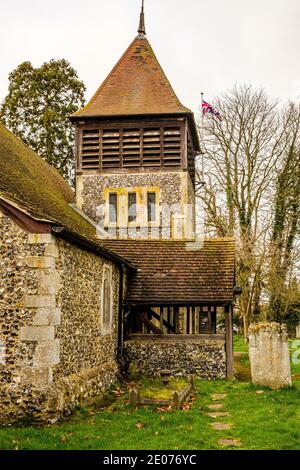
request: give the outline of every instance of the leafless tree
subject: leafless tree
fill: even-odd
[[[221,121],[212,116],[205,116],[202,143],[204,150],[205,185],[198,188],[197,195],[204,203],[206,214],[206,231],[217,236],[235,236],[237,245],[237,280],[243,290],[240,304],[245,336],[247,336],[249,320],[259,309],[261,292],[268,275],[270,252],[269,247],[272,227],[274,223],[273,201],[278,186],[277,175],[288,152],[295,134],[295,126],[291,126],[289,112],[282,112],[277,101],[270,99],[262,89],[256,91],[250,86],[235,86],[230,92],[226,93],[214,103],[224,117]]]
[[[299,234],[300,210],[300,148],[299,144],[300,124],[300,107],[290,104],[287,110],[286,115],[287,128],[290,134],[289,147],[281,162],[276,181],[276,191],[274,201],[274,208],[273,221],[270,245],[270,277],[269,281],[270,301],[270,316],[280,322],[283,312],[287,309],[285,304],[288,300],[285,294],[288,287],[288,280],[289,272],[293,277],[293,270],[291,269],[297,259],[297,246],[296,241]]]

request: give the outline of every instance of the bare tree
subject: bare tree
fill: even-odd
[[[278,172],[275,197],[274,200],[274,209],[273,222],[270,245],[270,277],[269,281],[270,301],[270,317],[280,322],[286,308],[285,303],[289,301],[285,293],[288,288],[288,274],[294,275],[292,270],[295,252],[297,248],[296,243],[297,235],[299,235],[300,209],[300,148],[299,144],[300,130],[300,107],[290,104],[287,113],[287,126],[290,136],[290,144],[288,150],[283,158]]]
[[[245,336],[247,336],[249,319],[253,313],[257,312],[267,261],[269,255],[268,248],[272,223],[272,201],[276,188],[276,173],[282,159],[286,152],[290,142],[286,119],[288,114],[281,115],[277,100],[270,100],[263,90],[256,91],[250,86],[235,86],[230,92],[225,94],[215,102],[223,117],[222,121],[212,118],[205,118],[204,134],[205,162],[206,185],[197,193],[204,203],[207,219],[207,231],[218,236],[235,236],[237,243],[237,255],[238,259],[237,274],[238,281],[243,290],[240,304]]]

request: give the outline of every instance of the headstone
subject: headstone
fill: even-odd
[[[267,386],[274,389],[278,389],[291,386],[291,375],[290,358],[288,346],[288,337],[285,325],[281,325],[277,323],[257,323],[249,326],[249,354],[252,378],[252,382],[258,385]]]

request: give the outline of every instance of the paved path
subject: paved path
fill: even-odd
[[[206,413],[212,420],[226,418],[230,417],[230,413],[225,411],[218,411],[224,409],[224,403],[218,403],[225,399],[227,395],[223,394],[216,393],[211,395],[212,402],[219,402],[214,404],[208,405],[209,412]],[[227,438],[226,437],[218,440],[218,444],[223,447],[237,447],[242,445],[239,439]],[[233,424],[229,422],[217,421],[211,423],[211,427],[218,432],[222,431],[226,431],[232,429]]]

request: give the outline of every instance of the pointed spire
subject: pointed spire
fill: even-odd
[[[140,20],[138,32],[140,34],[146,35],[145,24],[144,6],[144,0],[142,0],[142,6],[140,16]]]

